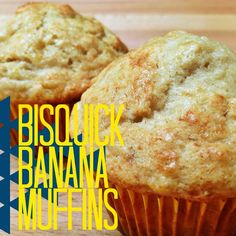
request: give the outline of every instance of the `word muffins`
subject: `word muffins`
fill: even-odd
[[[154,38],[141,47],[131,52],[112,63],[96,77],[96,81],[82,96],[77,106],[81,108],[86,104],[113,104],[118,108],[122,103],[124,107],[119,123],[119,129],[125,145],[120,145],[117,139],[114,145],[107,145],[107,170],[110,187],[116,188],[119,195],[118,199],[110,198],[111,205],[118,211],[120,229],[125,235],[140,236],[149,235],[182,236],[205,235],[232,236],[236,234],[236,86],[236,54],[223,44],[184,32],[172,32],[163,37]],[[105,111],[100,114],[99,132],[101,141],[109,134],[110,120]],[[83,112],[74,108],[71,118],[72,124],[75,113],[82,122]],[[83,125],[80,121],[78,132],[83,134]]]
[[[16,120],[18,111],[18,104],[24,103],[41,105],[46,103],[56,105],[62,103],[67,104],[70,108],[75,101],[79,100],[81,95],[92,83],[93,78],[112,61],[116,58],[127,52],[126,46],[109,30],[94,18],[82,16],[74,11],[70,6],[45,3],[31,3],[23,6],[18,9],[14,17],[0,33],[0,83],[1,93],[0,100],[10,96],[11,100],[11,118]],[[17,144],[17,136],[16,132],[11,132],[11,145]],[[54,116],[47,111],[47,120],[50,124],[54,122]],[[61,133],[62,140],[64,136],[64,132],[62,128]]]

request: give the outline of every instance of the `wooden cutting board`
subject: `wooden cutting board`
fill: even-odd
[[[221,41],[225,43],[236,51],[236,0],[148,0],[64,0],[48,0],[49,2],[66,3],[72,6],[81,13],[94,16],[119,35],[122,40],[132,49],[140,45],[151,37],[161,35],[172,30],[184,30],[198,34],[205,35],[213,39]],[[8,18],[14,13],[17,6],[24,4],[28,0],[0,0],[0,22]],[[36,0],[30,0],[33,2]]]
[[[236,0],[187,0],[132,0],[128,1],[124,0],[72,0],[66,1],[60,0],[51,2],[67,3],[72,5],[75,9],[84,14],[94,16],[115,32],[129,48],[134,48],[140,45],[151,37],[161,35],[171,30],[186,30],[198,34],[205,35],[213,39],[221,41],[225,43],[236,51]],[[19,232],[17,229],[18,215],[16,211],[12,210],[11,214],[12,216],[11,220],[12,224],[11,230],[13,236],[32,235],[72,235],[95,236],[99,235],[116,236],[122,235],[117,231],[98,231],[94,230],[85,232],[81,230],[81,219],[79,215],[75,216],[75,228],[71,231],[67,231],[67,216],[62,214],[59,219],[60,223],[60,228],[57,232],[51,231],[47,232],[37,231]],[[0,0],[0,22],[1,24],[11,17],[17,7],[26,2],[19,0]],[[17,185],[11,184],[11,194],[13,200],[17,195]],[[17,169],[17,161],[12,157],[12,171]],[[1,232],[0,235],[7,235]]]

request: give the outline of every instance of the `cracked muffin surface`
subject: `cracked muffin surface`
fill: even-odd
[[[47,102],[51,103],[70,102],[77,100],[81,95],[92,83],[92,79],[105,67],[116,58],[127,52],[126,46],[109,30],[94,18],[82,16],[76,12],[69,5],[61,5],[46,3],[29,3],[19,8],[14,17],[0,32],[0,77],[1,99],[9,96],[16,102]]]
[[[115,146],[107,146],[107,170],[109,178],[113,183],[117,183],[121,186],[147,192],[154,192],[159,194],[180,197],[200,198],[221,196],[236,197],[236,54],[220,42],[211,41],[207,38],[194,35],[184,32],[178,31],[169,33],[166,36],[152,39],[143,46],[127,54],[108,66],[96,79],[95,84],[88,89],[82,96],[81,100],[78,104],[78,110],[73,110],[71,118],[71,133],[73,137],[73,127],[74,115],[78,116],[79,121],[83,121],[83,104],[113,104],[117,107],[124,103],[124,110],[120,120],[119,127],[124,142],[124,146],[119,145],[118,140]],[[101,138],[110,132],[109,126],[110,122],[109,117],[101,113],[99,127]],[[79,133],[83,133],[83,123],[79,122]]]

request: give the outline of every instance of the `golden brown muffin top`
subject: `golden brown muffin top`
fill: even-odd
[[[61,5],[46,3],[31,3],[23,6],[18,9],[13,19],[7,24],[5,28],[0,30],[0,82],[1,94],[0,99],[10,96],[15,102],[36,102],[49,103],[68,102],[78,100],[82,92],[88,88],[91,84],[91,80],[106,66],[113,60],[128,50],[116,36],[99,22],[91,17],[84,17],[77,13],[69,5]]]
[[[223,196],[227,197],[236,196],[236,54],[221,43],[212,41],[205,37],[201,37],[183,32],[172,32],[163,37],[152,39],[143,46],[112,63],[96,79],[95,84],[84,93],[79,104],[79,117],[81,122],[83,104],[91,103],[114,104],[118,107],[120,104],[124,104],[124,110],[119,127],[124,141],[124,146],[117,145],[113,147],[107,145],[107,164],[108,176],[112,182],[141,191],[146,191],[179,197],[201,198]],[[100,119],[100,130],[106,135],[109,131],[109,120],[103,114]],[[73,110],[71,132],[73,135],[73,114],[78,111]],[[83,126],[80,121],[79,127],[81,131]]]

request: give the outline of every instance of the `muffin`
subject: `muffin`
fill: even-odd
[[[125,235],[134,236],[156,235],[173,236],[191,236],[195,235],[214,236],[232,236],[236,234],[236,65],[236,54],[221,43],[184,32],[172,32],[163,37],[154,38],[141,47],[131,52],[109,65],[96,79],[96,83],[84,93],[78,106],[79,110],[73,109],[71,119],[71,135],[73,135],[73,122],[75,116],[79,117],[79,131],[83,134],[83,104],[113,104],[117,107],[124,103],[124,108],[119,125],[120,132],[124,142],[124,146],[119,145],[117,139],[115,145],[106,147],[106,161],[109,186],[117,189],[119,194],[118,200],[110,198],[110,203],[116,209],[119,219],[119,228]],[[109,131],[110,122],[105,114],[100,114],[100,122],[99,127],[101,140]]]
[[[19,8],[13,18],[0,32],[0,85],[1,91],[0,100],[10,96],[11,100],[11,118],[16,120],[18,111],[18,104],[24,103],[41,105],[45,103],[55,105],[62,103],[66,104],[70,107],[79,100],[81,95],[92,83],[95,76],[112,61],[116,58],[127,52],[126,46],[109,30],[94,18],[82,16],[76,12],[68,5],[61,5],[46,3],[29,3]],[[11,145],[17,144],[17,136],[15,132],[11,132]],[[46,120],[53,124],[54,118],[48,112]],[[63,124],[63,113],[61,120]],[[61,134],[63,137],[63,130]]]

